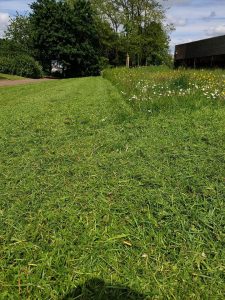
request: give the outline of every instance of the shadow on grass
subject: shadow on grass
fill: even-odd
[[[74,299],[85,300],[141,300],[148,299],[144,295],[137,292],[127,287],[115,284],[115,285],[106,283],[102,280],[97,278],[93,278],[82,285],[80,285],[65,296],[61,299],[64,300],[70,300]]]

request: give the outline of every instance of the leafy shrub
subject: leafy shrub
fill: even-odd
[[[23,54],[24,55],[17,55],[13,57],[14,56],[8,55],[0,56],[0,72],[9,74],[21,76],[31,78],[38,78],[42,77],[42,69],[38,62],[36,61],[31,57],[27,55]]]

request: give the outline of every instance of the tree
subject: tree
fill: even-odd
[[[76,0],[73,4],[60,0],[61,1],[51,0],[38,0],[30,5],[32,10],[30,17],[34,32],[33,39],[35,48],[38,49],[38,57],[45,69],[50,70],[51,60],[56,60],[64,65],[66,76],[77,76],[96,75],[99,71],[99,40],[95,23],[93,17],[93,13],[89,1],[83,0]]]
[[[150,64],[153,65],[168,64],[170,63],[169,50],[169,41],[167,33],[165,28],[163,28],[162,24],[155,22],[153,22],[144,28],[143,35],[144,38],[140,41],[142,50],[140,55],[141,63],[146,65]]]
[[[27,15],[21,15],[17,13],[15,17],[14,18],[10,18],[9,24],[5,32],[4,33],[4,38],[7,42],[8,40],[8,45],[11,44],[12,48],[13,48],[18,52],[23,52],[31,54],[32,50],[33,50],[32,45],[32,30],[29,16]]]
[[[137,64],[138,66],[144,59],[144,52],[142,51],[143,43],[146,47],[147,42],[153,41],[151,37],[156,28],[154,24],[158,24],[158,32],[159,38],[157,37],[158,41],[162,40],[161,47],[166,51],[168,50],[168,35],[166,30],[163,25],[165,20],[165,13],[162,7],[157,1],[153,0],[93,0],[93,4],[102,19],[106,20],[120,37],[122,48],[122,52],[129,54],[133,65]],[[153,49],[156,53],[158,46]],[[152,46],[156,45],[154,42]],[[152,28],[152,33],[150,28]]]
[[[6,39],[8,43],[4,43],[9,49],[9,45],[15,51],[19,50],[30,54],[41,63],[45,71],[51,71],[51,62],[54,60],[64,66],[66,76],[83,75],[93,75],[99,73],[99,66],[100,62],[113,65],[120,65],[125,63],[125,59],[129,54],[130,60],[130,64],[134,66],[138,65],[157,64],[166,63],[168,60],[168,44],[169,40],[168,35],[169,31],[167,26],[165,26],[165,13],[161,5],[155,0],[36,0],[31,6],[31,14],[24,16],[18,15],[11,22],[5,34]]]

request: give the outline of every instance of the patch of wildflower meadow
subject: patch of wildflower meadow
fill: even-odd
[[[183,99],[190,100],[215,100],[225,99],[225,72],[221,70],[210,71],[208,70],[174,70],[163,67],[143,67],[139,68],[130,69],[124,68],[117,68],[104,71],[103,76],[111,81],[115,85],[116,85],[123,96],[130,102],[143,107],[143,103],[156,104],[163,100],[166,104],[174,103],[174,100],[179,102]]]

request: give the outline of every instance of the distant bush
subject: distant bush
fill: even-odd
[[[18,55],[14,56],[10,55],[0,55],[0,73],[3,73],[15,75],[31,78],[38,78],[42,77],[42,69],[38,62],[36,61],[31,57],[25,54],[21,54],[23,55]]]

